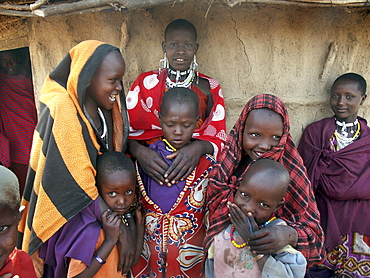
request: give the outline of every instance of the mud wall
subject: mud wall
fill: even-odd
[[[362,74],[370,84],[370,16],[367,10],[358,11],[339,8],[306,8],[282,5],[260,5],[245,3],[231,8],[225,5],[213,3],[207,14],[208,5],[204,2],[196,1],[129,11],[115,11],[73,16],[42,18],[29,18],[22,27],[23,33],[27,34],[30,49],[36,92],[36,96],[40,91],[45,77],[58,63],[72,46],[85,39],[98,39],[120,47],[125,57],[127,68],[124,82],[126,92],[138,74],[158,67],[158,62],[162,57],[161,44],[165,27],[172,19],[185,18],[193,22],[198,31],[198,41],[200,45],[197,55],[200,71],[217,79],[222,86],[227,108],[227,120],[228,130],[232,127],[245,103],[253,96],[260,93],[270,93],[281,97],[288,107],[291,119],[293,137],[298,140],[304,127],[310,122],[332,115],[328,102],[328,91],[334,79],[343,73],[351,71]],[[358,114],[370,120],[370,100],[366,101]],[[3,42],[0,36],[0,50]]]

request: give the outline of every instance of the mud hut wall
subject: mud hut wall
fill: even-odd
[[[158,62],[163,56],[161,45],[164,27],[172,20],[178,18],[185,18],[193,22],[198,31],[198,40],[200,47],[197,55],[200,71],[215,78],[221,83],[227,108],[227,127],[231,129],[245,103],[253,96],[260,93],[270,93],[281,97],[288,107],[291,119],[293,137],[297,142],[304,127],[309,123],[332,115],[328,102],[328,92],[332,83],[339,74],[351,71],[360,73],[370,82],[370,19],[365,10],[361,12],[330,8],[305,8],[281,5],[257,5],[245,3],[232,8],[219,4],[212,5],[206,17],[208,6],[186,2],[151,8],[120,12],[105,12],[75,16],[28,19],[30,48],[33,62],[34,80],[37,93],[41,90],[43,80],[64,56],[72,46],[85,39],[99,39],[120,47],[125,57],[127,68],[124,81],[126,93],[138,74],[158,67]],[[370,99],[360,109],[360,115],[370,120]]]

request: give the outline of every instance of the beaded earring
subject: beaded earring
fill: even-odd
[[[193,60],[190,65],[190,70],[194,71],[195,73],[196,71],[196,84],[200,83],[199,82],[198,67],[199,66],[196,60],[196,56],[195,54]]]
[[[169,67],[169,62],[166,56],[166,52],[164,52],[164,58],[162,59],[160,59],[159,64],[159,71],[161,71],[165,69],[168,69]]]

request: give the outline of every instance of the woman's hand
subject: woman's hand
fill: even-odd
[[[116,244],[119,238],[120,232],[120,224],[121,220],[119,216],[118,216],[116,212],[114,212],[110,214],[110,210],[106,210],[102,215],[102,220],[103,228],[105,235],[105,240],[114,242],[114,244]]]
[[[198,164],[200,159],[202,155],[207,154],[213,153],[213,147],[211,143],[204,141],[196,140],[185,146],[179,150],[171,154],[166,157],[168,159],[175,159],[168,169],[164,173],[165,182],[167,186],[171,186],[179,181],[182,181],[187,178]]]
[[[289,226],[285,225],[274,225],[259,230],[250,235],[248,243],[253,251],[259,254],[269,254],[274,253],[289,244],[293,246],[296,246],[298,239],[298,235],[297,231],[293,228]]]
[[[119,257],[118,272],[121,272],[123,274],[127,274],[133,264],[136,248],[136,240],[133,236],[132,234],[137,231],[136,230],[135,225],[133,220],[132,218],[126,221],[128,221],[129,222],[130,230],[126,227],[126,225],[121,222],[120,229],[120,234],[119,239],[117,243],[118,250],[120,255]]]
[[[253,217],[251,213],[250,213],[246,216],[238,206],[234,203],[228,202],[228,206],[230,214],[230,219],[232,223],[235,227],[238,232],[245,242],[248,242],[250,238],[251,234],[258,230],[258,226]]]
[[[169,166],[162,158],[158,153],[151,149],[140,144],[134,140],[129,140],[129,148],[130,152],[138,161],[141,167],[145,173],[155,181],[161,185],[163,185],[165,181],[164,175]]]

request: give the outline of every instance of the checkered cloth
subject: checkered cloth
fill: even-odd
[[[301,251],[308,261],[308,265],[320,263],[324,257],[324,252],[322,248],[324,238],[322,229],[319,223],[319,214],[311,186],[302,159],[297,150],[290,134],[290,124],[287,110],[283,102],[275,96],[267,94],[262,94],[252,98],[245,106],[239,118],[228,136],[227,142],[218,160],[218,163],[210,174],[210,181],[207,194],[208,198],[207,204],[209,212],[209,227],[205,241],[205,248],[208,249],[212,242],[214,236],[226,228],[230,223],[228,215],[227,201],[233,201],[235,193],[244,174],[248,169],[248,167],[240,177],[233,176],[234,171],[238,168],[239,164],[245,155],[243,147],[243,133],[246,120],[249,112],[254,109],[267,108],[272,110],[282,116],[283,120],[283,135],[278,145],[263,154],[260,158],[268,158],[277,161],[286,167],[290,174],[291,181],[284,199],[285,203],[281,209],[277,211],[277,216],[283,219],[298,232],[298,243],[296,248]]]

